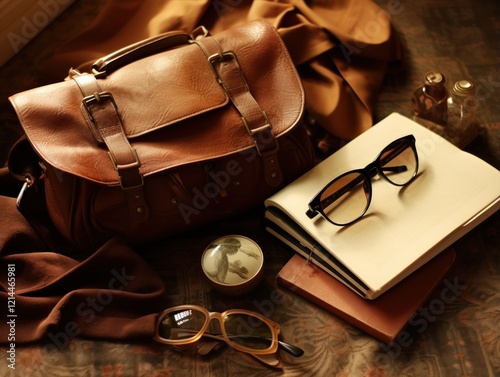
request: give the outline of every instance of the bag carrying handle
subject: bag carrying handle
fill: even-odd
[[[158,35],[138,42],[125,47],[99,59],[92,64],[92,72],[97,77],[104,77],[108,74],[132,62],[179,45],[186,44],[191,38],[189,34],[181,31],[174,31]]]

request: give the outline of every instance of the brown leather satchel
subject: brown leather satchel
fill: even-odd
[[[313,166],[313,152],[303,124],[304,94],[298,74],[278,33],[266,21],[255,21],[211,36],[202,26],[189,35],[182,32],[170,32],[124,48],[95,62],[91,73],[82,73],[72,70],[65,81],[17,94],[10,98],[26,134],[42,165],[46,202],[51,221],[63,236],[82,249],[94,249],[112,236],[119,235],[129,242],[135,244],[180,232],[242,211],[263,202],[265,198]],[[29,185],[34,177],[27,177]]]

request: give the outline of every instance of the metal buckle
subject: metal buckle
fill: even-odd
[[[265,154],[268,154],[277,152],[279,148],[279,144],[274,136],[271,131],[273,127],[265,111],[262,111],[262,115],[266,122],[265,125],[252,130],[249,126],[247,119],[242,115],[242,120],[249,135],[253,137],[256,148],[258,153],[261,157]],[[271,135],[273,139],[276,147],[269,151],[262,152],[258,142],[258,134],[265,130],[269,135]],[[260,145],[264,145],[267,143],[262,143]]]
[[[93,116],[92,111],[90,107],[93,104],[97,103],[99,104],[105,101],[111,101],[112,105],[117,112],[118,109],[116,103],[113,96],[110,92],[95,92],[93,95],[87,96],[82,99],[82,104],[90,119],[95,124],[95,120]]]
[[[210,36],[210,34],[208,30],[203,25],[194,29],[192,33],[191,32],[190,37],[191,39],[187,42],[191,43],[195,43],[195,41]]]
[[[108,155],[111,161],[114,170],[120,173],[121,170],[136,169],[138,173],[140,179],[140,183],[136,185],[132,186],[123,186],[122,176],[118,173],[121,188],[125,190],[126,189],[133,189],[138,188],[144,185],[144,178],[142,174],[138,170],[141,166],[141,163],[135,148],[131,149],[135,159],[135,162],[125,165],[118,165],[112,153],[108,151]]]
[[[144,178],[142,174],[140,173],[139,172],[140,181],[142,181],[138,184],[133,186],[125,186],[123,183],[122,178],[119,174],[120,187],[123,189],[121,190],[128,190],[140,188],[144,186]]]
[[[236,54],[232,51],[224,51],[226,52],[219,51],[219,52],[208,57],[208,60],[213,71],[219,82],[221,82],[219,75],[215,68],[214,64],[217,62],[221,62],[228,59],[234,61],[239,69],[241,70],[241,67],[237,58]]]
[[[248,120],[242,115],[242,120],[249,135],[253,137],[256,148],[258,153],[261,157],[268,154],[277,152],[279,148],[276,138],[272,134],[271,130],[273,129],[272,125],[265,111],[261,110],[262,115],[266,123],[264,126],[259,127],[255,129],[251,129],[249,125]],[[215,67],[215,62],[222,62],[225,60],[232,60],[240,71],[241,73],[241,68],[240,64],[236,55],[233,51],[227,51],[223,52],[220,49],[219,52],[208,57],[208,60],[213,71],[219,83],[223,86],[222,81]],[[266,143],[259,143],[258,136],[260,132],[266,130],[269,134],[273,136],[275,146],[272,150],[268,151],[262,151],[259,145],[266,145]]]
[[[266,122],[266,124],[265,125],[254,130],[250,129],[247,119],[243,116],[242,115],[242,120],[244,124],[246,129],[250,136],[254,136],[255,133],[260,131],[266,128],[268,128],[271,130],[273,129],[272,125],[265,111],[261,111],[262,115]]]
[[[254,140],[255,145],[257,152],[260,157],[264,157],[278,152],[279,148],[279,145],[275,137],[274,140],[275,146],[273,149],[266,151],[261,151],[261,150],[257,141],[258,140]]]
[[[135,148],[131,148],[133,154],[136,161],[130,164],[124,165],[118,165],[114,157],[111,153],[112,152],[108,151],[108,154],[112,163],[114,170],[118,171],[121,169],[126,169],[137,168],[141,167],[141,163]]]

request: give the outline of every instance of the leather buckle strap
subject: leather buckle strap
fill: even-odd
[[[112,166],[117,171],[120,185],[126,195],[131,219],[136,222],[143,222],[149,218],[149,209],[144,194],[144,177],[140,171],[141,163],[136,151],[131,145],[125,133],[115,99],[111,93],[101,91],[96,79],[92,74],[81,74],[72,77],[78,85],[83,95],[82,110],[86,116],[88,125],[97,141],[106,144]]]
[[[233,51],[222,51],[220,48],[217,52],[209,56],[208,60],[220,84],[242,116],[242,120],[250,136],[254,138],[259,155],[272,150],[277,151],[278,145],[271,132],[272,125],[266,113],[261,108],[251,93],[236,55]],[[260,137],[260,132],[266,133],[266,137]],[[203,43],[203,41],[197,41],[197,43]],[[271,136],[273,140],[268,136]]]
[[[84,97],[82,101],[83,106],[102,139],[109,149],[108,153],[114,168],[119,174],[120,185],[124,190],[136,188],[143,185],[143,177],[139,170],[141,164],[135,150],[130,144],[123,130],[116,103],[111,93],[107,92],[96,93],[92,95]]]
[[[224,90],[242,117],[242,121],[248,133],[253,139],[258,153],[264,160],[265,180],[271,186],[276,186],[280,184],[283,178],[282,172],[278,163],[277,153],[279,148],[278,142],[272,132],[272,124],[265,111],[264,112],[252,94],[245,78],[236,54],[232,51],[225,51],[217,39],[210,36],[196,38],[193,42],[197,44],[207,57],[209,63],[214,73],[217,80]]]
[[[272,125],[269,120],[266,113],[262,110],[262,115],[268,122],[263,126],[251,129],[247,120],[243,115],[242,120],[250,136],[254,137],[254,141],[256,146],[257,152],[261,157],[265,154],[278,153],[279,145],[276,139],[272,133]]]
[[[88,125],[97,141],[101,143],[105,142],[98,128],[98,124],[96,119],[93,115],[91,107],[92,104],[101,102],[101,100],[110,100],[115,110],[117,107],[113,97],[110,93],[104,93],[99,91],[94,92],[90,95],[85,96],[82,101],[82,107],[89,120]]]
[[[128,165],[118,164],[111,152],[108,152],[111,161],[114,169],[118,172],[119,176],[120,184],[121,188],[125,190],[132,189],[140,187],[144,185],[144,180],[142,174],[137,175],[137,172],[141,165],[141,164],[136,151],[133,147],[131,151],[132,151],[134,155],[136,160]],[[134,180],[137,182],[134,184]]]

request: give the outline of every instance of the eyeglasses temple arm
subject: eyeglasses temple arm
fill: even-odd
[[[304,351],[300,348],[294,345],[286,343],[282,341],[278,340],[278,344],[282,349],[286,351],[290,354],[296,357],[299,357],[303,355],[304,353]]]
[[[278,344],[281,348],[289,353],[294,356],[299,357],[303,355],[304,351],[300,348],[282,341],[278,340]],[[222,335],[217,335],[209,333],[203,333],[202,337],[205,337],[221,341],[226,341]],[[232,335],[228,334],[229,337],[246,338],[250,338],[266,340],[271,340],[263,337],[248,335]],[[178,335],[182,333],[198,333],[194,330],[181,329],[177,329],[176,334],[172,335]],[[172,330],[173,334],[175,332]]]
[[[249,355],[251,356],[268,366],[271,367],[278,369],[282,369],[283,367],[281,363],[277,358],[275,354],[262,355],[250,354]]]
[[[304,351],[300,348],[296,346],[287,343],[280,340],[278,340],[278,344],[281,348],[289,353],[294,356],[299,357],[303,355]],[[270,341],[271,339],[266,338],[257,336],[247,335],[234,335],[228,334],[228,338],[235,337],[233,338],[252,339],[257,339],[266,340]],[[224,340],[222,336],[213,335],[213,334],[204,333],[203,336],[207,336],[213,338],[218,338],[216,339]]]
[[[360,175],[355,179],[350,182],[339,190],[336,191],[322,200],[320,202],[320,206],[324,208],[349,191],[364,180],[363,176]]]
[[[352,181],[347,185],[340,190],[335,192],[321,201],[320,204],[321,207],[325,207],[347,192],[358,184],[362,180],[361,176],[356,179]],[[404,143],[400,145],[383,158],[384,159],[380,158],[380,165],[384,166],[383,165],[401,153],[404,149],[408,148],[408,144]],[[383,167],[382,168],[383,171],[394,172],[398,173],[407,171],[409,169],[404,165],[399,166]],[[308,209],[305,214],[311,219],[315,217],[318,213],[318,210]],[[371,170],[371,176],[375,176],[378,172],[375,170]]]
[[[341,189],[335,192],[331,195],[323,199],[320,203],[321,207],[325,207],[349,191],[363,180],[362,176],[360,176],[356,179],[355,179]],[[407,166],[401,165],[402,166],[383,167],[382,170],[384,171],[400,173],[408,170]],[[310,218],[314,218],[318,213],[314,210],[310,209],[306,211],[306,215]],[[373,176],[377,175],[377,170],[373,170],[371,174]]]
[[[383,171],[387,171],[399,173],[404,172],[408,170],[407,166],[403,165],[399,166],[385,167],[382,168]]]
[[[276,356],[276,354],[263,355],[249,354],[251,356],[270,367],[281,369],[282,365],[280,361]],[[198,355],[206,356],[221,343],[219,339],[214,340],[209,342],[204,343],[198,350]]]
[[[312,219],[318,215],[318,212],[314,210],[310,209],[309,208],[306,212],[306,214],[308,217],[308,218]]]

